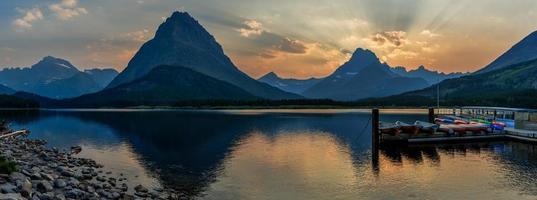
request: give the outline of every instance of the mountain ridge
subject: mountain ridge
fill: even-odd
[[[221,46],[211,34],[196,20],[186,12],[174,12],[166,21],[159,26],[156,32],[155,37],[143,44],[139,50],[129,62],[127,66],[106,88],[113,88],[120,84],[129,82],[144,75],[156,66],[163,65],[174,65],[183,66],[212,77],[235,85],[259,97],[270,99],[292,99],[301,98],[301,96],[283,91],[267,84],[258,82],[239,70],[225,54]]]
[[[46,56],[32,66],[24,68],[5,68],[0,71],[0,83],[11,88],[16,91],[23,91],[37,94],[39,95],[57,99],[75,97],[87,93],[96,92],[104,87],[96,81],[102,75],[98,74],[91,75],[87,71],[81,72],[73,65],[69,61],[51,56]],[[111,76],[115,76],[113,72]]]
[[[479,70],[475,72],[477,74],[484,73],[500,69],[504,67],[508,67],[508,66],[526,61],[531,61],[529,60],[537,59],[537,31],[534,31],[525,37],[514,45],[488,65]]]
[[[366,49],[358,48],[353,54],[349,61],[348,61],[341,66],[333,73],[308,89],[302,94],[309,98],[325,98],[343,101],[352,101],[362,98],[375,97],[409,91],[415,89],[419,89],[427,86],[427,82],[420,78],[413,78],[403,77],[393,72],[389,66],[385,63],[381,63],[380,59],[371,51]],[[391,84],[391,82],[399,83],[408,81],[408,84]]]
[[[275,72],[269,72],[261,77],[257,79],[257,80],[261,82],[266,83],[272,86],[280,89],[284,91],[291,92],[296,94],[300,94],[309,88],[323,79],[324,78],[313,78],[313,77],[306,79],[283,78],[279,77]]]

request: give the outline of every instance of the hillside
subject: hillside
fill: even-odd
[[[537,71],[537,59],[521,63],[504,67],[501,69],[485,73],[476,74],[448,80],[439,83],[440,93],[440,104],[444,106],[449,106],[454,105],[458,106],[471,105],[494,106],[528,107],[537,108]],[[370,105],[377,105],[418,106],[431,106],[436,105],[437,86],[436,85],[420,90],[383,98],[370,99],[359,101],[361,104]]]
[[[489,72],[500,69],[515,64],[536,59],[537,59],[537,30],[527,36],[504,53],[487,66],[476,72],[477,73],[484,73]]]

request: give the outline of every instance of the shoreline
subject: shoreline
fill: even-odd
[[[73,156],[78,152],[83,150],[79,147],[72,147],[71,150],[59,150],[55,148],[49,148],[45,147],[46,141],[16,137],[0,139],[0,155],[10,161],[17,163],[18,169],[10,174],[0,174],[0,199],[136,199],[140,198],[149,199],[180,199],[179,195],[171,189],[165,188],[159,188],[149,189],[142,185],[129,188],[127,179],[122,173],[118,175],[114,175],[110,172],[105,172],[102,165],[91,159],[84,158],[80,158]]]

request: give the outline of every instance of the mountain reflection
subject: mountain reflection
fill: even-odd
[[[82,145],[84,149],[81,155],[92,158],[107,165],[115,166],[118,170],[133,173],[132,180],[151,183],[152,178],[162,186],[173,188],[191,198],[216,199],[357,199],[382,199],[413,198],[435,199],[444,198],[458,199],[471,197],[475,199],[533,199],[537,194],[537,187],[534,183],[534,176],[537,172],[537,149],[535,145],[504,141],[457,144],[403,145],[383,146],[380,150],[378,167],[371,167],[370,118],[368,113],[354,112],[305,112],[301,113],[250,111],[42,111],[38,112],[3,112],[1,117],[10,120],[16,128],[29,128],[32,132],[30,137],[48,140],[51,147],[67,148],[73,145]],[[427,116],[411,114],[389,114],[381,116],[384,121],[405,121],[422,120]]]

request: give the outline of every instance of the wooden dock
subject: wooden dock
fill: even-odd
[[[507,137],[517,140],[529,142],[536,142],[537,144],[537,131],[526,130],[511,128],[505,128],[505,133]]]
[[[425,134],[411,135],[403,133],[395,136],[391,135],[381,134],[379,130],[379,109],[373,109],[372,112],[372,132],[373,130],[372,139],[374,149],[384,143],[438,143],[461,142],[496,140],[512,140],[526,142],[537,143],[537,131],[510,128],[506,127],[505,131],[485,134],[472,134],[472,133],[460,135],[455,135],[438,132],[433,134]],[[434,123],[435,112],[433,108],[429,108],[429,121]]]

